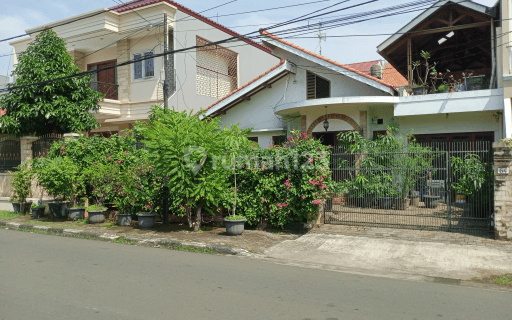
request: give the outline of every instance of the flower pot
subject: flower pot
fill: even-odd
[[[480,75],[482,76],[475,76],[467,77],[465,78],[465,82],[466,90],[471,91],[477,90],[481,90],[485,89],[486,86],[485,75]]]
[[[438,196],[425,195],[423,198],[425,203],[425,207],[430,208],[437,208],[439,201],[440,197]]]
[[[137,214],[138,218],[138,223],[140,228],[143,229],[150,229],[154,228],[157,214],[155,213],[139,213]]]
[[[118,214],[117,217],[117,222],[119,226],[131,226],[132,219],[132,215],[130,214]]]
[[[42,208],[31,208],[31,210],[32,218],[35,219],[43,218],[44,216],[45,209],[44,207]]]
[[[48,202],[49,209],[52,215],[53,219],[59,220],[61,219],[65,219],[67,216],[67,202],[50,202],[49,204]]]
[[[88,211],[88,218],[91,223],[102,223],[106,220],[105,215],[107,210],[104,210],[100,211]]]
[[[30,207],[32,203],[30,202],[20,203],[12,203],[14,213],[20,213],[25,214],[29,213]]]
[[[420,197],[419,195],[415,196],[417,195],[410,197],[410,204],[411,206],[415,206],[418,207],[420,202]]]
[[[79,208],[69,208],[68,211],[68,216],[70,220],[74,220],[74,221],[85,218],[85,212],[86,208],[85,207],[81,207]]]
[[[426,95],[428,91],[428,87],[424,86],[420,86],[422,87],[418,87],[412,88],[412,90],[414,95]]]
[[[437,90],[436,93],[448,93],[449,91],[449,89],[444,89],[446,90]]]
[[[224,219],[227,234],[230,235],[240,235],[243,233],[244,229],[244,225],[246,221],[246,219],[232,220]]]
[[[395,201],[394,202],[395,210],[404,210],[408,209],[409,205],[409,199],[407,198],[397,198],[393,200]]]
[[[378,207],[382,209],[391,209],[393,205],[393,197],[389,197],[389,196],[387,197],[382,197],[378,198]]]

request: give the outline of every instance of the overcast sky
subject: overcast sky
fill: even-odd
[[[374,60],[382,58],[376,53],[376,47],[388,36],[329,38],[332,36],[365,35],[394,33],[421,12],[421,11],[368,21],[324,31],[327,37],[326,41],[322,43],[322,55],[342,63],[350,63]],[[23,0],[11,1],[3,0],[0,15],[0,39],[21,34],[27,29],[47,23],[101,8],[113,6],[117,4],[114,0],[67,0]],[[336,3],[339,0],[327,0],[323,2],[289,8],[216,18],[216,16],[311,2],[316,0],[238,0],[232,3],[204,13],[203,14],[236,31],[243,34],[300,16]],[[331,16],[359,13],[413,1],[377,0],[370,4],[333,14]],[[218,5],[228,2],[228,0],[178,0],[176,1],[198,13]],[[312,51],[319,52],[318,39],[288,39],[293,42]],[[0,57],[0,74],[6,74],[12,61],[9,56]],[[11,52],[11,48],[7,42],[0,42],[0,56]],[[333,8],[339,8],[362,3],[369,0],[351,0]],[[491,7],[497,0],[479,0],[474,1]],[[305,36],[315,36],[316,30]],[[316,20],[309,23],[319,22]]]

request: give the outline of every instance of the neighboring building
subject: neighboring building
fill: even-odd
[[[501,20],[500,27],[497,28],[496,35],[504,35],[502,36],[496,37],[496,41],[498,65],[498,85],[504,89],[504,103],[503,118],[504,138],[512,138],[512,109],[511,105],[512,93],[512,0],[500,0],[501,14]]]
[[[9,84],[9,78],[6,76],[0,75],[0,90],[5,89],[5,88],[7,84],[8,82]]]
[[[57,26],[52,29],[67,42],[67,48],[82,71],[93,70],[115,65],[143,56],[150,56],[163,52],[163,25],[164,13],[167,13],[169,24],[169,46],[171,50],[200,45],[240,36],[235,32],[173,1],[167,0],[136,0],[108,9],[101,9],[27,30],[31,37],[10,42],[17,54],[22,52],[35,37],[40,29]],[[170,91],[169,107],[176,110],[199,111],[277,63],[279,59],[273,56],[270,49],[250,39],[222,45],[211,46],[201,50],[192,50],[170,56],[170,65],[174,65],[174,84]],[[129,128],[135,121],[146,120],[153,105],[163,105],[163,56],[114,69],[106,70],[94,75],[90,86],[106,95],[96,116],[102,127],[95,130],[105,135]],[[71,22],[62,26],[55,25]],[[89,18],[74,21],[84,17]]]
[[[283,59],[279,65],[210,106],[207,110],[207,116],[220,116],[223,125],[240,122],[243,128],[254,126],[252,139],[257,140],[262,147],[268,146],[274,137],[285,134],[292,129],[299,129],[311,136],[322,138],[325,144],[336,144],[336,133],[349,130],[357,130],[369,139],[386,132],[386,125],[392,122],[398,123],[404,133],[412,131],[420,141],[498,141],[506,135],[503,123],[499,120],[503,112],[503,89],[497,87],[496,56],[496,47],[490,39],[494,39],[495,29],[494,20],[498,18],[498,7],[491,8],[468,1],[458,3],[442,0],[434,4],[377,47],[379,52],[388,63],[377,61],[343,65],[297,46],[265,31],[260,32],[265,36],[263,43],[272,48],[272,53]],[[437,70],[443,72],[447,69],[464,86],[456,87],[461,91],[412,96],[412,86],[417,80],[412,73],[412,62],[418,60],[422,51],[432,52],[431,62],[437,62]],[[472,79],[480,79],[480,87],[469,85]],[[469,78],[463,76],[464,72],[482,76]],[[327,131],[323,128],[325,119],[329,124]]]

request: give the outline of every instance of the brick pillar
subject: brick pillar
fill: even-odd
[[[117,70],[118,93],[118,97],[119,101],[124,102],[129,102],[131,99],[130,92],[131,80],[130,67],[133,65],[125,65],[127,66],[118,67]],[[126,39],[117,42],[117,56],[118,54],[117,63],[119,64],[130,60],[130,39]]]
[[[33,142],[38,139],[37,137],[29,136],[25,136],[21,138],[20,139],[21,158],[21,162],[23,162],[32,159],[32,142]]]
[[[506,143],[500,142],[498,143],[493,143],[494,155],[494,224],[495,238],[501,240],[512,240],[512,148]]]
[[[363,132],[363,134],[362,134],[365,139],[368,139],[367,128],[367,111],[360,111],[360,121],[359,125],[361,128]]]

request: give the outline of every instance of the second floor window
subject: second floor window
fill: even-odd
[[[138,79],[151,78],[155,76],[154,63],[154,58],[151,58],[143,60],[137,61],[133,64],[134,68],[134,79]],[[134,60],[142,59],[144,57],[151,57],[155,54],[151,51],[146,52],[138,53],[133,55]]]
[[[313,73],[307,71],[307,100],[313,99],[330,98],[330,82],[324,78],[320,77]]]
[[[218,45],[214,45],[196,49],[196,94],[211,97],[218,99],[223,97],[238,87],[238,54],[235,52]],[[198,36],[196,36],[196,46],[203,46],[211,42]]]

